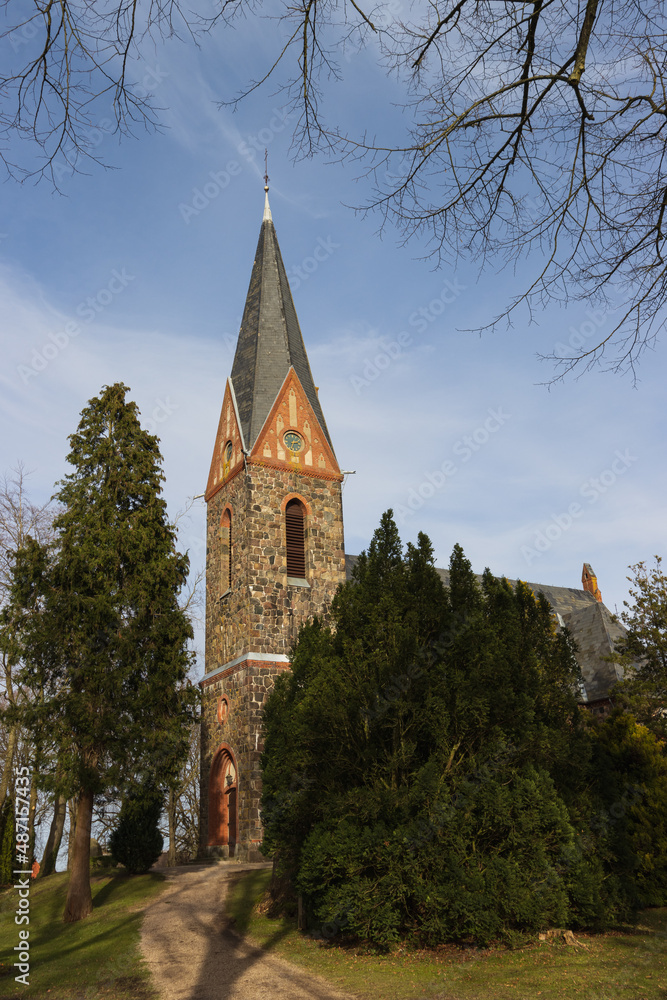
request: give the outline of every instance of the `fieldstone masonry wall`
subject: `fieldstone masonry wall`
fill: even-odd
[[[342,509],[339,477],[327,479],[253,464],[237,475],[211,498],[208,505],[207,549],[206,667],[208,672],[248,652],[288,654],[301,625],[315,614],[321,614],[345,576]],[[287,582],[284,506],[286,498],[299,496],[307,507],[306,530],[306,587]],[[230,507],[232,516],[232,585],[228,591],[221,541],[221,521],[225,507]]]
[[[261,714],[264,702],[278,675],[289,667],[289,663],[245,661],[203,681],[202,733],[206,735],[202,741],[201,842],[204,854],[229,855],[229,849],[209,844],[209,785],[211,765],[220,747],[224,745],[231,748],[236,761],[238,780],[238,821],[237,844],[233,855],[244,861],[264,861],[259,851],[262,835],[260,816],[261,779],[260,760],[263,747]],[[229,703],[229,711],[223,722],[219,717],[219,704],[223,695]]]
[[[235,855],[243,860],[258,860],[262,835],[260,818],[262,730],[262,707],[279,673],[289,668],[288,657],[301,625],[314,616],[324,614],[339,584],[346,580],[340,476],[306,474],[298,470],[249,462],[208,498],[207,539],[206,675],[202,682],[201,850],[205,854],[228,852],[209,843],[209,785],[211,766],[222,744],[231,749],[236,761],[238,780],[238,834]],[[298,496],[306,506],[305,552],[307,585],[287,582],[284,505],[291,496]],[[232,583],[228,589],[228,569],[221,533],[222,516],[227,507],[232,511]],[[224,722],[219,719],[218,704],[224,695],[230,706]]]

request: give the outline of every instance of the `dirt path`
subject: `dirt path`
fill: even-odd
[[[165,871],[170,884],[147,910],[142,927],[142,949],[161,1000],[351,1000],[350,996],[337,991],[320,978],[303,971],[250,945],[228,930],[223,908],[223,900],[230,875],[262,866],[228,863],[200,868],[189,867]]]

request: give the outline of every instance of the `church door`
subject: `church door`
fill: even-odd
[[[233,754],[229,748],[222,746],[215,757],[211,767],[209,787],[209,846],[229,846],[229,856],[233,856],[237,838],[238,819],[237,814],[237,770]]]
[[[230,849],[230,856],[234,854],[233,850],[237,841],[237,789],[235,784],[226,790],[227,804],[228,828],[228,842]]]

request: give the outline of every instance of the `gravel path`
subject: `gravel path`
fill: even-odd
[[[164,871],[170,884],[147,909],[142,928],[142,949],[161,1000],[353,1000],[350,996],[337,991],[323,980],[261,950],[252,946],[228,929],[223,910],[223,901],[230,874],[265,866],[261,865],[243,865],[231,862],[213,866],[176,868]]]

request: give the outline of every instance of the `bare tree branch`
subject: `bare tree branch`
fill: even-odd
[[[323,150],[361,164],[374,192],[364,207],[397,226],[404,241],[426,234],[435,263],[468,258],[512,265],[524,257],[536,269],[524,292],[497,316],[507,321],[521,304],[534,319],[549,302],[581,298],[608,308],[622,300],[623,321],[591,347],[555,362],[585,369],[597,363],[615,370],[631,369],[664,326],[667,286],[665,251],[667,84],[667,11],[659,0],[416,0],[403,20],[381,3],[368,10],[360,0],[277,0],[264,6],[248,0],[218,0],[209,17],[196,17],[177,0],[107,0],[103,5],[80,0],[0,0],[7,27],[1,37],[14,42],[15,53],[0,80],[0,137],[17,136],[42,149],[45,160],[31,172],[52,173],[57,154],[73,162],[96,155],[85,134],[96,100],[111,96],[118,132],[157,124],[156,111],[131,83],[131,68],[144,38],[227,28],[244,16],[268,17],[275,23],[275,54],[239,97],[221,96],[221,104],[234,103],[273,77],[298,113],[293,148],[305,156]],[[405,135],[377,139],[350,135],[343,126],[329,128],[322,112],[325,81],[341,77],[340,50],[354,37],[361,44],[372,34],[374,56],[403,82],[412,123]],[[31,170],[6,161],[8,171],[23,176]],[[19,47],[15,39],[29,32],[32,41]]]

